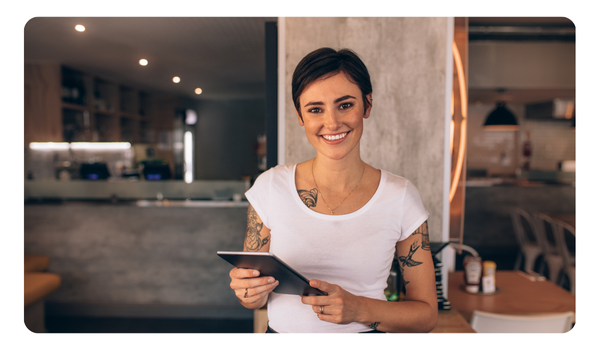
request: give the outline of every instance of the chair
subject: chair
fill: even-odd
[[[514,232],[518,242],[520,249],[519,253],[515,262],[514,270],[518,270],[524,257],[525,258],[524,267],[524,271],[534,270],[534,266],[537,259],[542,253],[542,248],[537,242],[535,231],[535,224],[529,213],[520,208],[514,208],[511,212],[511,216]],[[523,225],[525,221],[529,229],[527,232]]]
[[[568,312],[531,315],[508,315],[492,313],[474,310],[470,323],[473,329],[478,333],[564,333],[569,331],[572,327],[572,323],[574,315],[572,311]]]
[[[479,255],[475,249],[467,245],[453,242],[452,242],[448,245],[450,246],[455,250],[458,252],[461,248],[464,252],[465,251],[476,257],[479,256]]]
[[[455,242],[451,242],[447,245],[450,247],[455,251],[455,254],[457,254],[462,250],[461,254],[464,255],[465,253],[466,252],[476,257],[479,256],[478,252],[473,248],[467,245],[462,244]],[[450,272],[454,272],[456,268],[456,262],[455,260],[452,264],[448,265],[448,271]]]
[[[558,284],[562,286],[564,275],[568,276],[570,284],[570,292],[575,295],[575,228],[563,221],[555,220],[554,225],[554,233],[557,250],[563,261],[563,272],[562,277]]]
[[[538,241],[542,249],[544,261],[548,267],[548,274],[549,280],[558,285],[558,277],[563,267],[563,257],[559,254],[554,235],[555,225],[555,221],[547,215],[538,213],[534,214],[535,229],[534,232],[536,232]],[[543,264],[540,269],[539,273],[543,275]]]

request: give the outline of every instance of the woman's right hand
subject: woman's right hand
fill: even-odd
[[[260,308],[265,305],[269,294],[272,290],[278,286],[279,282],[272,277],[268,276],[260,276],[260,271],[252,269],[233,268],[229,273],[231,280],[230,286],[234,291],[236,296],[240,301],[244,307],[253,309]]]

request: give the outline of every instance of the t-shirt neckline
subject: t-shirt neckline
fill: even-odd
[[[350,213],[339,215],[329,215],[316,212],[307,207],[302,201],[299,196],[297,192],[298,191],[295,184],[295,175],[297,163],[292,166],[290,179],[293,192],[294,201],[299,205],[304,212],[316,217],[324,219],[345,219],[354,217],[360,215],[368,210],[368,209],[377,198],[380,194],[382,190],[383,184],[387,175],[385,171],[380,169],[380,178],[377,190],[369,200],[369,201],[356,211]]]

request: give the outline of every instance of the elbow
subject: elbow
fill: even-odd
[[[423,325],[423,332],[430,332],[436,327],[438,318],[438,311],[437,307],[431,307],[428,317],[424,320]]]

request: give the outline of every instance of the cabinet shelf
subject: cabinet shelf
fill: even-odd
[[[82,111],[89,110],[88,106],[76,104],[63,102],[62,103],[61,105],[63,109],[66,109]]]
[[[132,86],[92,73],[54,63],[44,64],[25,64],[25,144],[32,142],[63,142],[68,141],[105,142],[128,141],[134,143],[158,144],[162,139],[160,135],[167,134],[173,130],[174,111],[183,108],[180,97],[161,94],[152,94]],[[169,157],[166,153],[161,157]]]
[[[119,117],[128,119],[133,120],[138,120],[138,121],[142,120],[142,116],[135,114],[128,113],[122,112],[120,112],[118,113]]]
[[[62,110],[63,138],[97,142],[110,142],[123,141],[135,143],[140,142],[154,142],[151,119],[152,96],[135,88],[123,85],[109,79],[86,73],[67,67],[63,66],[59,69],[61,74],[62,94],[61,108]]]

